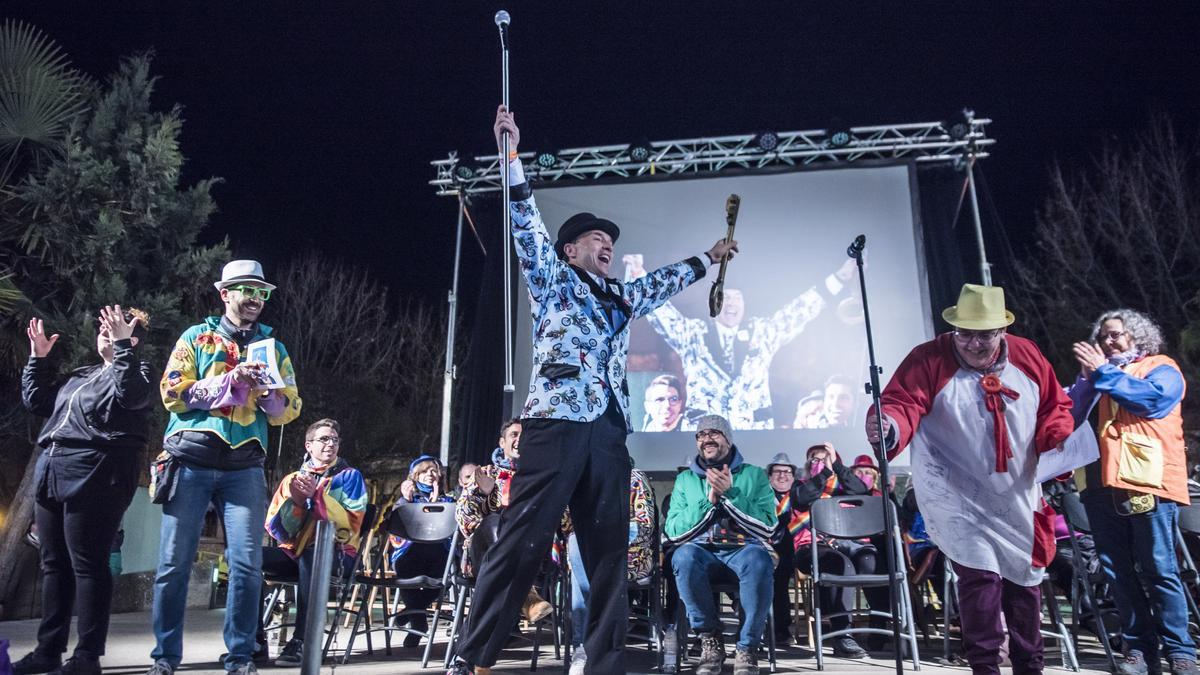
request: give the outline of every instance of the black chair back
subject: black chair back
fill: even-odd
[[[1181,531],[1188,534],[1195,534],[1200,535],[1200,504],[1193,504],[1188,506],[1179,506],[1178,511],[1178,520]]]
[[[1063,513],[1062,514],[1071,527],[1075,531],[1086,534],[1091,532],[1090,524],[1086,510],[1078,492],[1065,492],[1061,497],[1061,501]]]
[[[452,538],[457,529],[455,514],[456,503],[450,502],[436,502],[434,503],[409,503],[397,505],[390,514],[386,528],[388,533],[418,543],[440,543]]]
[[[883,508],[884,500],[882,496],[860,495],[849,495],[815,500],[811,507],[811,524],[814,534],[819,533],[835,538],[844,539],[857,539],[881,533],[886,530]]]

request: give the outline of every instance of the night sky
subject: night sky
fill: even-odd
[[[494,148],[490,126],[499,95],[499,49],[492,15],[502,6],[512,13],[512,100],[526,150],[738,133],[826,127],[834,117],[856,125],[940,120],[967,104],[994,122],[988,133],[999,141],[981,167],[1004,229],[986,220],[992,238],[1007,232],[1021,251],[1044,195],[1050,163],[1083,164],[1105,139],[1129,137],[1163,112],[1189,133],[1200,127],[1200,12],[1193,3],[995,3],[979,10],[980,3],[595,3],[565,2],[179,3],[40,2],[8,2],[3,15],[30,21],[61,43],[76,66],[99,78],[110,74],[122,56],[153,47],[159,106],[184,105],[185,181],[220,175],[211,240],[229,235],[236,255],[264,259],[269,273],[291,255],[311,249],[367,267],[397,291],[440,302],[450,282],[455,202],[432,195],[430,162],[456,148],[474,154]],[[479,252],[467,246],[465,296],[478,285]]]

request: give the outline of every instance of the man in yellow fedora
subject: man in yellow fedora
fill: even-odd
[[[1074,429],[1070,401],[1060,387],[1051,366],[1032,341],[1006,333],[1015,316],[1006,309],[1002,288],[965,284],[956,305],[944,310],[943,317],[954,329],[912,349],[882,393],[884,439],[880,439],[875,410],[867,416],[867,439],[874,445],[882,443],[892,458],[911,445],[914,488],[921,497],[922,511],[930,538],[951,560],[959,580],[960,613],[967,659],[976,675],[998,674],[1005,632],[1000,613],[1006,618],[1014,675],[1042,672],[1044,649],[1040,632],[1040,586],[1045,568],[1054,555],[1053,513],[1043,503],[1036,475],[1039,454],[1057,448]]]

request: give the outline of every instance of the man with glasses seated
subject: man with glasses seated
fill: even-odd
[[[226,671],[242,673],[257,673],[252,657],[255,653],[261,585],[261,540],[267,505],[264,467],[268,425],[281,426],[298,418],[301,408],[292,363],[281,340],[274,339],[274,356],[282,386],[267,385],[267,363],[245,361],[248,345],[272,336],[272,329],[258,322],[275,286],[266,281],[258,261],[236,260],[226,264],[216,285],[225,309],[223,316],[212,316],[185,331],[174,346],[160,384],[160,395],[169,415],[163,448],[152,472],[152,500],[163,505],[159,563],[154,587],[152,624],[156,639],[149,675],[171,675],[181,662],[188,585],[207,506],[215,502],[226,533],[229,580],[224,627]]]
[[[1005,333],[1015,316],[1006,310],[1002,288],[965,284],[956,305],[945,310],[942,317],[955,329],[915,348],[900,365],[882,394],[882,440],[875,409],[869,413],[865,430],[871,444],[883,443],[891,459],[911,444],[913,485],[921,497],[921,511],[930,540],[951,560],[957,576],[963,636],[967,658],[975,675],[998,674],[1005,631],[1000,614],[1006,619],[1014,673],[1041,673],[1043,666],[1040,584],[1055,551],[1053,512],[1045,505],[1036,476],[1039,454],[1057,449],[1074,429],[1070,401],[1059,385],[1052,367],[1032,341]]]
[[[340,427],[334,419],[321,419],[308,427],[305,433],[305,456],[298,471],[288,474],[280,482],[269,505],[265,527],[278,546],[263,547],[262,571],[281,577],[298,577],[293,637],[287,643],[275,661],[275,666],[299,666],[303,659],[303,633],[309,600],[308,595],[314,559],[312,542],[318,521],[329,521],[333,526],[336,551],[333,569],[343,579],[352,572],[368,500],[365,483],[361,473],[340,456]],[[265,636],[260,627],[259,643],[265,643]]]
[[[712,586],[713,582],[737,581],[744,617],[735,651],[734,675],[755,675],[758,671],[756,652],[765,627],[772,598],[773,574],[776,556],[769,542],[777,523],[775,493],[763,469],[746,463],[732,441],[731,423],[717,414],[701,417],[696,435],[697,455],[675,481],[664,532],[671,555],[671,564],[690,627],[700,635],[702,651],[695,675],[719,675],[726,657]]]

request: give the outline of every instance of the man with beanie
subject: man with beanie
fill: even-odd
[[[708,252],[661,268],[628,284],[608,277],[620,231],[615,223],[584,212],[569,218],[553,241],[543,222],[516,153],[521,134],[512,114],[500,105],[493,127],[498,147],[504,148],[504,135],[513,154],[506,158],[511,195],[512,236],[531,304],[533,372],[523,413],[520,470],[512,479],[508,507],[502,512],[499,538],[480,562],[474,597],[489,600],[472,608],[469,627],[449,672],[455,675],[489,673],[507,639],[507,630],[516,619],[541,562],[548,551],[565,508],[570,507],[584,567],[591,586],[586,638],[589,672],[612,674],[625,673],[624,647],[628,623],[626,580],[631,462],[625,440],[631,429],[626,364],[631,324],[703,276],[707,266],[733,257],[737,242],[719,240]]]
[[[666,544],[671,553],[671,564],[690,627],[700,635],[702,651],[695,675],[719,675],[726,657],[720,630],[719,612],[713,601],[712,581],[737,582],[744,617],[735,651],[734,675],[752,675],[758,673],[755,651],[760,644],[772,600],[773,570],[776,560],[770,541],[777,524],[775,492],[762,468],[747,464],[733,443],[733,431],[727,419],[717,415],[706,415],[699,420],[696,435],[697,454],[689,466],[677,476],[664,529]]]

